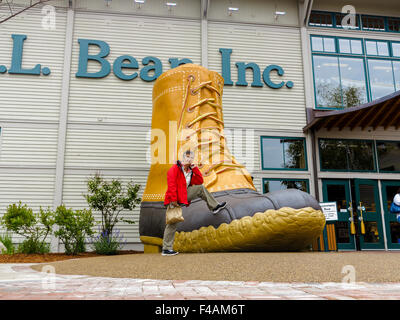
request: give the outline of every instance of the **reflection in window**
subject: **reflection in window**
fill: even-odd
[[[284,179],[280,180],[268,179],[263,179],[264,191],[264,193],[268,193],[273,191],[282,190],[288,189],[291,188],[297,189],[306,192],[308,192],[308,180],[294,180]]]
[[[335,42],[334,38],[328,37],[311,37],[312,50],[314,51],[327,52],[336,52],[336,49]]]
[[[346,107],[350,107],[362,104],[368,101],[367,97],[365,77],[364,64],[363,59],[351,58],[344,58],[340,57],[339,60],[340,66],[340,70],[342,93],[342,105]]]
[[[395,89],[393,74],[392,62],[388,60],[378,60],[368,59],[368,63],[370,83],[371,88],[372,100],[374,100],[392,93],[396,90]]]
[[[345,221],[336,221],[335,223],[337,238],[337,242],[340,243],[350,243],[350,237],[349,222]]]
[[[392,243],[400,244],[400,223],[396,222],[390,222],[391,240]]]
[[[306,169],[305,144],[305,138],[271,138],[261,137],[262,145],[263,169]]]
[[[364,103],[368,101],[366,89],[365,75],[363,59],[357,58],[331,57],[314,55],[314,77],[316,92],[317,103],[318,107],[350,107]]]
[[[377,31],[385,31],[385,27],[384,18],[382,17],[374,17],[370,16],[362,15],[362,29],[366,30]]]
[[[400,89],[400,61],[392,61],[393,69],[394,78],[395,82],[395,91],[399,91]]]
[[[326,13],[312,12],[310,15],[309,21],[309,25],[312,26],[332,27],[333,27],[332,19],[332,15],[330,13]]]
[[[375,243],[379,242],[380,238],[378,230],[377,222],[375,221],[364,221],[365,228],[364,241],[364,242],[369,243]]]
[[[400,19],[398,18],[389,18],[387,19],[388,23],[388,31],[395,32],[400,32]]]
[[[362,54],[363,53],[362,46],[362,42],[361,40],[357,40],[341,38],[339,40],[339,49],[340,53],[358,54]]]
[[[375,171],[373,148],[373,141],[357,140],[324,139],[319,139],[321,166],[321,170],[331,170],[354,171]]]
[[[400,172],[400,141],[376,141],[377,149],[379,164],[379,170],[382,171],[396,172]]]
[[[359,184],[359,194],[360,200],[365,208],[366,213],[376,213],[376,209],[375,194],[374,186],[369,184]]]
[[[367,40],[366,43],[366,51],[367,55],[382,56],[389,56],[389,50],[388,43],[383,41],[375,41]]]
[[[392,53],[394,57],[400,57],[400,43],[392,43]]]

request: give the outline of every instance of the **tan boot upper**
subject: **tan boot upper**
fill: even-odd
[[[153,88],[153,101],[151,147],[151,165],[146,187],[143,196],[143,201],[163,201],[167,186],[166,175],[168,170],[182,155],[185,150],[190,149],[195,152],[195,162],[204,176],[204,184],[210,192],[246,188],[256,190],[250,175],[244,166],[237,162],[235,158],[230,154],[225,141],[222,105],[222,96],[224,80],[217,72],[211,71],[201,66],[193,64],[186,64],[163,73],[156,81]]]

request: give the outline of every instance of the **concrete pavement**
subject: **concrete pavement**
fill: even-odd
[[[53,274],[51,266],[44,264],[42,266],[44,272],[39,272],[32,269],[30,264],[0,264],[0,300],[82,300],[109,299],[116,300],[155,300],[159,299],[178,300],[198,299],[205,300],[254,300],[258,299],[269,300],[352,300],[356,299],[367,300],[400,300],[400,283],[366,283],[362,282],[350,283],[331,282],[319,283],[283,283],[251,281],[219,281],[185,280],[164,280],[98,277],[79,275],[67,275]]]

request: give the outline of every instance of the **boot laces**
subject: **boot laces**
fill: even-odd
[[[189,75],[186,89],[185,98],[178,125],[178,129],[182,129],[182,123],[183,115],[185,111],[189,113],[193,112],[195,108],[199,108],[207,104],[217,109],[222,110],[222,106],[216,102],[216,98],[205,98],[187,108],[187,104],[189,92],[193,95],[197,94],[198,91],[205,88],[215,93],[220,97],[220,93],[218,89],[211,85],[211,81],[206,81],[191,89],[190,89],[192,82],[194,82],[194,76]],[[208,112],[198,116],[187,124],[186,124],[185,129],[191,129],[194,124],[207,119],[211,119],[218,124],[215,126],[200,127],[185,137],[187,141],[193,134],[207,130],[209,132],[218,136],[217,140],[203,139],[198,139],[198,143],[194,146],[196,148],[204,144],[211,144],[215,142],[220,142],[220,138],[227,139],[222,132],[224,127],[224,122],[218,118],[218,112]],[[225,153],[226,148],[224,148],[223,160],[212,164],[208,170],[202,174],[206,177],[210,175],[213,170],[217,174],[227,170],[240,168],[244,168],[244,166],[236,162],[235,158],[231,155]],[[211,153],[211,157],[220,152],[220,148],[219,148]],[[199,168],[203,168],[203,157],[199,162]],[[216,169],[220,167],[223,167],[217,171]]]

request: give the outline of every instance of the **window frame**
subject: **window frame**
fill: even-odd
[[[271,181],[301,181],[306,182],[306,189],[308,190],[304,192],[310,193],[309,180],[310,179],[300,178],[271,178],[263,177],[262,180],[262,186],[263,194],[266,194],[265,189],[265,185],[264,181],[266,180]]]
[[[319,170],[322,172],[363,172],[378,173],[377,160],[377,152],[375,142],[375,140],[367,139],[360,139],[354,138],[356,139],[342,138],[327,138],[319,137],[318,140],[318,146],[319,166]],[[336,140],[357,141],[363,141],[372,142],[372,150],[373,164],[375,169],[373,170],[354,170],[346,169],[348,170],[340,169],[323,169],[322,166],[322,157],[320,141],[321,139],[326,140]]]
[[[266,171],[308,171],[307,150],[306,138],[304,137],[296,137],[276,136],[260,136],[260,140],[261,160],[261,170]],[[299,140],[303,140],[304,153],[305,161],[305,167],[304,169],[300,168],[265,168],[264,166],[263,139],[280,139]],[[283,145],[282,150],[283,151],[284,150],[284,146]]]

